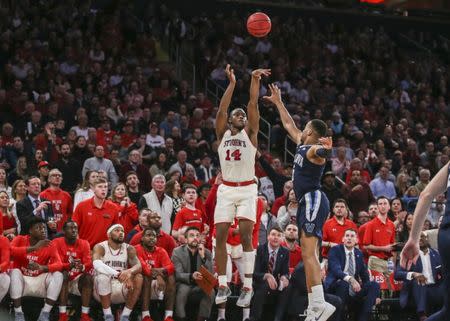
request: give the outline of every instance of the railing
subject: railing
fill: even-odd
[[[293,159],[289,161],[292,162],[294,158],[295,154],[295,143],[292,138],[288,135],[286,135],[284,143],[284,163],[288,163],[288,156],[289,156]],[[292,152],[291,151],[292,146],[294,146],[294,153]]]

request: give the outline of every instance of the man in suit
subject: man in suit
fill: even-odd
[[[37,216],[45,220],[47,227],[47,235],[50,240],[55,236],[57,230],[57,226],[55,221],[51,204],[51,201],[40,197],[41,189],[41,180],[37,177],[33,176],[26,180],[27,191],[28,191],[27,195],[28,196],[16,203],[17,214],[20,224],[20,230],[22,235],[26,235],[28,231],[27,223],[30,217]]]
[[[416,308],[419,320],[425,320],[430,315],[438,310],[442,307],[445,294],[442,286],[443,280],[441,269],[441,258],[440,253],[430,247],[426,233],[422,232],[420,237],[419,244],[420,250],[419,257],[416,263],[412,265],[410,271],[406,271],[399,264],[394,275],[395,280],[403,281],[403,285],[400,294],[400,304],[403,309],[408,305],[410,295],[412,295]]]
[[[325,290],[330,293],[336,295],[341,298],[344,306],[348,304],[350,300],[357,300],[362,303],[359,310],[357,321],[365,321],[369,320],[373,305],[375,305],[380,293],[380,287],[376,282],[370,281],[367,267],[364,263],[362,252],[354,246],[357,244],[357,232],[351,228],[345,231],[342,244],[331,248],[328,254],[328,273],[325,282]],[[342,320],[342,316],[338,320]]]
[[[196,284],[196,280],[202,280],[203,275],[198,271],[202,265],[206,267],[213,274],[213,265],[211,252],[200,243],[200,231],[195,227],[189,227],[185,232],[186,244],[178,247],[173,251],[172,260],[175,266],[176,289],[176,307],[175,311],[178,318],[182,320],[186,318],[186,312],[185,307],[189,297],[200,297],[198,316],[197,321],[203,321],[209,318],[214,298],[214,290],[207,294]]]
[[[288,293],[287,288],[289,284],[289,250],[281,246],[283,232],[278,226],[274,226],[269,232],[267,239],[267,243],[258,246],[253,276],[254,295],[251,302],[250,319],[256,321],[261,319],[265,302],[269,298],[282,302],[288,299]],[[281,321],[283,318],[283,310],[277,305],[275,317],[274,321]]]

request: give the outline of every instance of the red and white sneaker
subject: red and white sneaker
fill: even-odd
[[[169,316],[165,318],[164,321],[174,321],[173,317]]]
[[[141,320],[144,321],[153,321],[153,320],[150,316],[146,316]]]
[[[80,321],[92,321],[92,320],[88,314],[84,313],[82,313],[81,316]]]
[[[68,314],[66,313],[59,313],[59,321],[68,321]]]

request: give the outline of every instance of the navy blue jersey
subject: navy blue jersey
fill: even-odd
[[[450,225],[450,166],[448,169],[447,188],[447,198],[444,216],[441,223],[441,227]]]
[[[318,165],[313,163],[308,160],[306,155],[308,151],[313,145],[298,145],[296,151],[294,159],[293,176],[292,174],[293,180],[294,190],[296,194],[297,199],[300,200],[306,193],[318,190],[321,186],[321,179],[326,163],[322,165]]]

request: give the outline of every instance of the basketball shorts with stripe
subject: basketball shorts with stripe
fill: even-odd
[[[304,195],[299,202],[299,205],[297,213],[297,222],[299,230],[303,230],[307,236],[314,236],[322,240],[322,229],[324,224],[328,217],[330,208],[329,201],[326,195],[320,190],[315,191],[309,192]]]

